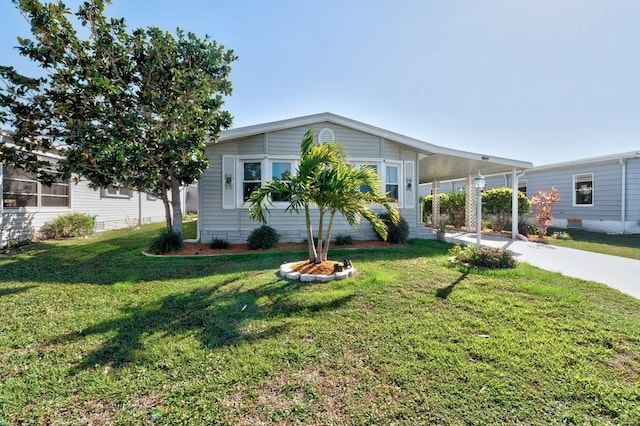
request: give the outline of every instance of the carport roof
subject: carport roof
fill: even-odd
[[[436,145],[328,112],[317,114],[227,130],[221,134],[218,142],[223,142],[265,133],[326,122],[360,131],[413,148],[419,153],[419,183],[425,183],[463,178],[480,172],[484,175],[511,173],[514,169],[521,170],[532,168],[533,164],[528,162],[504,158],[483,154],[457,150]]]

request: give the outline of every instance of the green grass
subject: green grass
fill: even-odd
[[[409,245],[386,250],[331,251],[330,258],[350,258],[359,272],[355,279],[324,284],[302,284],[278,279],[274,273],[281,262],[302,259],[306,253],[255,253],[235,256],[188,258],[147,258],[139,252],[163,225],[152,225],[136,231],[102,233],[86,240],[39,244],[34,250],[0,258],[0,424],[257,424],[261,423],[382,424],[638,424],[640,420],[640,301],[598,284],[576,280],[522,265],[512,270],[480,271],[450,265],[446,259],[449,245],[435,241],[414,241]]]
[[[634,234],[627,234],[611,235],[604,233],[584,231],[584,230],[572,230],[566,230],[572,238],[571,240],[547,240],[554,245],[573,248],[588,251],[613,255],[640,260],[640,235]],[[550,235],[559,229],[550,229],[548,233]]]

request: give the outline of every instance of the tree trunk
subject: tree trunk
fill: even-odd
[[[309,208],[308,204],[305,203],[304,210],[305,208],[305,217],[307,233],[308,248],[309,254],[309,263],[315,263],[318,256],[316,250],[314,243],[313,234],[310,215]]]
[[[172,222],[171,207],[168,199],[166,193],[161,197],[165,211],[166,231],[168,232],[172,230]]]
[[[327,261],[328,259],[328,252],[332,234],[332,228],[335,215],[336,211],[332,211],[330,215],[330,218],[328,227],[327,232],[325,237],[326,241],[323,248],[321,256],[321,260],[323,261]]]
[[[318,264],[322,262],[323,242],[323,230],[324,208],[319,208],[319,212],[318,235],[318,240],[316,252],[318,254],[314,263]]]
[[[173,232],[178,235],[182,238],[182,216],[180,191],[180,187],[179,182],[175,179],[171,179],[171,203],[173,214]]]

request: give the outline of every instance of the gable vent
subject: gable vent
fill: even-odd
[[[333,132],[331,129],[327,128],[323,128],[318,134],[317,139],[318,139],[318,143],[329,143],[335,141],[335,137]]]

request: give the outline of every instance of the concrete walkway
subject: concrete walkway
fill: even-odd
[[[482,234],[482,245],[506,249],[512,251],[518,260],[549,271],[558,272],[564,275],[590,281],[602,283],[634,297],[640,299],[640,260],[626,258],[539,243],[518,240],[514,241],[500,236]],[[457,232],[448,233],[446,235],[447,242],[469,244],[476,244],[476,233]]]

